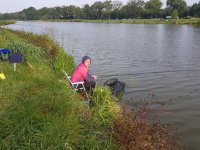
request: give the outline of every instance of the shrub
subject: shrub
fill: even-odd
[[[142,150],[147,150],[145,149],[151,150],[160,149],[169,150],[173,149],[174,150],[179,150],[183,149],[178,141],[178,138],[175,133],[176,130],[168,125],[163,124],[159,122],[158,123],[154,121],[152,123],[148,120],[147,120],[145,116],[148,112],[148,111],[145,106],[138,109],[135,113],[131,110],[128,108],[123,108],[123,110],[120,116],[114,120],[112,128],[110,130],[112,138],[112,141],[118,145],[118,149],[124,150],[128,149],[129,150],[133,150],[137,149]]]
[[[16,23],[16,21],[12,20],[1,20],[0,22],[0,26],[3,25],[7,25]]]
[[[56,56],[53,62],[54,69],[56,70],[59,75],[61,75],[62,71],[62,69],[68,70],[66,71],[68,72],[66,73],[71,74],[75,67],[74,59],[73,56],[66,54],[63,49],[59,49],[59,51],[58,51]]]
[[[18,52],[22,53],[26,60],[28,60],[30,62],[43,62],[46,55],[45,54],[43,50],[42,52],[42,49],[38,47],[34,46],[30,44],[25,44],[27,43],[16,41],[18,42],[10,43],[8,44],[8,48],[14,52]]]
[[[111,125],[114,118],[118,116],[117,115],[120,111],[120,107],[116,102],[116,98],[113,96],[112,95],[109,89],[100,85],[93,90],[92,94],[91,103],[90,101],[90,106],[94,108],[94,113],[97,120],[101,120],[99,121],[108,125]]]

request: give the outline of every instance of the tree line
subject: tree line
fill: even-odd
[[[183,18],[189,16],[196,17],[200,17],[200,2],[196,3],[191,6],[187,6],[187,3],[183,0],[166,0],[166,8],[161,8],[163,4],[160,0],[150,0],[146,2],[142,0],[130,0],[124,5],[121,1],[115,0],[117,1],[107,0],[103,2],[101,1],[95,1],[92,5],[86,4],[82,7],[83,8],[72,5],[59,7],[59,6],[51,8],[44,7],[38,10],[34,7],[30,7],[21,11],[13,13],[8,13],[0,14],[0,20],[8,20],[12,19],[27,20],[32,20],[63,19],[69,20],[74,19],[86,19],[90,20],[107,19],[129,19],[150,18],[165,18],[166,16],[170,16],[173,18],[178,18],[176,17]]]

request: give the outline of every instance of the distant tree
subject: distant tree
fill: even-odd
[[[123,4],[121,1],[113,1],[113,11],[116,11],[117,15],[116,19],[120,18],[119,17],[119,10],[122,8]]]
[[[0,20],[3,20],[3,14],[0,13]]]
[[[122,6],[122,7],[119,12],[119,19],[123,19],[121,18],[125,19],[129,18],[128,10],[129,10],[128,6],[126,5]]]
[[[104,4],[104,8],[106,12],[107,15],[108,13],[108,18],[110,21],[110,16],[113,8],[113,4],[111,0],[107,0],[102,4]]]
[[[145,3],[143,0],[129,0],[126,7],[125,7],[127,15],[127,17],[132,18],[141,18],[142,14],[144,13],[144,9]]]
[[[44,7],[38,10],[38,15],[40,19],[44,20],[48,19],[48,14],[47,16],[48,12],[48,8],[46,7]]]
[[[167,16],[170,16],[172,12],[170,8],[168,7],[167,7],[161,10],[161,17],[164,18]]]
[[[187,10],[187,5],[185,1],[183,0],[167,0],[166,3],[167,6],[171,12],[171,13],[175,11],[176,10],[179,16],[182,17],[183,17],[185,13]]]
[[[2,13],[1,20],[8,20],[12,19],[12,18],[11,14],[7,13],[4,13],[3,15]]]
[[[200,17],[200,0],[199,3],[197,3],[193,4],[189,11],[189,15],[192,16],[196,17]]]
[[[173,10],[171,14],[171,17],[176,19],[178,17],[178,13],[177,10]]]
[[[81,8],[80,7],[76,7],[75,10],[75,15],[76,19],[82,19],[83,17],[83,13]]]
[[[91,15],[91,9],[89,5],[90,4],[85,4],[82,9],[82,14],[83,12],[82,16],[83,14],[83,19],[90,19]]]
[[[49,8],[47,9],[48,19],[59,19],[60,15],[59,11],[56,10],[56,8]]]
[[[76,7],[73,5],[69,5],[71,6],[63,6],[62,8],[63,12],[62,10],[62,15],[64,19],[75,19],[76,17],[76,15],[75,11]]]
[[[98,2],[94,2],[94,4],[90,7],[92,7],[97,17],[97,19],[102,19],[102,11],[104,8],[104,3],[100,1],[96,1]]]
[[[56,11],[58,16],[57,15],[57,19],[63,19],[62,12],[63,12],[62,8],[57,6],[58,7],[54,7]]]
[[[163,3],[159,0],[150,0],[146,2],[145,5],[145,9],[146,13],[151,15],[151,18],[156,17],[154,16],[158,17],[158,15],[159,15],[162,4]]]
[[[10,19],[18,19],[19,17],[19,13],[15,12],[17,13],[10,13]]]
[[[83,8],[77,7],[73,5],[67,6],[49,8],[45,7],[38,10],[37,11],[34,7],[30,7],[19,12],[11,13],[0,14],[0,19],[18,19],[25,20],[48,19],[102,19],[106,18],[111,19],[117,19],[142,18],[146,17],[150,18],[157,17],[164,17],[168,15],[175,16],[183,17],[189,15],[193,16],[198,17],[200,16],[200,2],[194,4],[189,8],[184,0],[166,0],[167,7],[165,9],[161,9],[162,4],[160,0],[148,0],[145,4],[144,0],[129,0],[125,6],[120,0],[111,1],[113,0],[106,0],[103,2],[99,0],[99,1],[94,2],[91,6],[87,4],[84,5]]]
[[[33,7],[29,7],[29,8],[22,10],[23,15],[24,19],[32,20],[36,20],[40,17],[38,17],[38,13],[36,9]]]

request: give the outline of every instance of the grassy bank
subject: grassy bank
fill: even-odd
[[[131,19],[115,20],[81,20],[77,19],[73,20],[48,20],[46,21],[58,22],[56,21],[61,22],[82,22],[99,23],[117,23],[134,24],[181,24],[196,25],[200,25],[200,18],[192,18],[188,19],[167,19],[169,20],[163,19]]]
[[[0,20],[0,26],[4,25],[13,24],[17,22],[14,20]]]
[[[45,35],[39,35],[3,29],[5,33],[2,32],[0,27],[0,47],[6,47],[13,51],[23,52],[25,59],[24,63],[17,64],[17,70],[13,72],[13,64],[6,61],[1,61],[0,67],[0,71],[6,75],[6,80],[0,80],[0,148],[3,149],[90,149],[150,149],[181,149],[175,136],[173,129],[156,122],[150,123],[143,117],[147,109],[142,107],[139,111],[133,112],[129,109],[120,107],[111,94],[109,90],[103,87],[99,86],[94,90],[92,97],[92,101],[89,107],[77,93],[73,92],[70,86],[65,80],[61,72],[62,67],[70,73],[75,68],[73,57],[65,53],[63,48],[59,47],[60,46]],[[12,43],[9,39],[13,41]]]
[[[66,148],[79,149],[115,149],[115,145],[110,142],[109,135],[106,131],[110,126],[108,122],[112,120],[110,116],[106,122],[102,121],[107,119],[101,116],[100,112],[93,108],[89,109],[87,105],[83,103],[80,97],[73,92],[71,88],[59,72],[60,68],[67,66],[72,70],[74,65],[73,57],[66,55],[60,47],[45,36],[40,36],[18,32],[13,32],[4,29],[4,32],[14,41],[16,46],[13,45],[4,34],[0,34],[0,47],[7,47],[13,51],[17,46],[17,50],[22,52],[26,59],[25,63],[17,64],[17,71],[13,71],[13,64],[6,62],[1,62],[1,72],[5,73],[6,79],[0,81],[0,119],[0,145],[1,149],[62,149]],[[66,61],[58,61],[58,57],[65,60]],[[37,46],[33,44],[37,41]],[[55,52],[50,51],[55,49]]]

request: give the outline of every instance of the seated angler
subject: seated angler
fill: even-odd
[[[89,68],[91,63],[91,58],[88,56],[84,56],[82,59],[82,61],[76,68],[73,72],[71,78],[71,82],[73,83],[77,82],[84,81],[84,85],[86,89],[86,90],[90,90],[95,87],[96,83],[95,81],[97,78],[97,76],[93,75],[92,76],[89,72]]]

